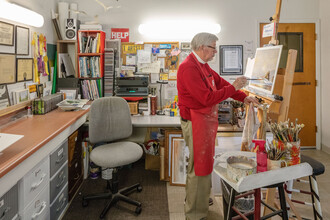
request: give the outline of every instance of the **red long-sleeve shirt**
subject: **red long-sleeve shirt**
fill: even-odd
[[[236,100],[243,102],[246,96],[244,92],[240,91],[236,91],[235,87],[225,80],[219,76],[216,72],[211,69],[207,63],[204,64],[200,63],[203,69],[208,73],[213,76],[217,90],[213,91],[207,84],[200,71],[195,60],[192,52],[182,63],[179,67],[177,75],[178,103],[179,108],[181,117],[188,120],[191,120],[190,109],[198,109],[212,106],[219,103],[224,100],[230,97]]]

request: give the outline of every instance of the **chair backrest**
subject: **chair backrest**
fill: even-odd
[[[91,143],[110,142],[115,141],[121,139],[128,138],[132,133],[132,125],[130,112],[129,107],[127,103],[123,98],[117,97],[104,97],[106,98],[101,98],[94,101],[91,106],[89,118],[89,138]]]

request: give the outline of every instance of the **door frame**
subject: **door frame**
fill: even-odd
[[[321,53],[320,48],[320,20],[318,19],[292,19],[294,20],[286,19],[282,19],[281,18],[280,23],[315,23],[315,32],[317,36],[315,44],[316,68],[315,73],[318,84],[316,87],[316,125],[318,129],[316,133],[316,148],[317,150],[321,150],[321,134],[322,132],[320,131],[322,123],[321,116],[321,74],[320,67],[321,69],[320,60]],[[260,36],[260,31],[261,33],[260,27],[259,29],[261,23],[270,23],[269,20],[256,20],[256,24],[257,34],[256,39],[255,48],[259,48]]]

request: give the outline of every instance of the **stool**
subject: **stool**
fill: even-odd
[[[293,180],[287,182],[286,185],[286,191],[288,194],[291,201],[297,203],[302,204],[309,205],[313,206],[313,212],[314,218],[315,220],[319,219],[323,219],[322,214],[321,206],[316,178],[316,176],[323,174],[325,172],[325,168],[323,164],[318,161],[317,161],[310,157],[303,155],[301,155],[301,163],[306,162],[311,166],[313,170],[313,174],[309,177],[309,181],[298,179],[295,181],[300,182],[309,183],[310,187],[310,192],[302,190],[294,189],[293,188]],[[292,192],[296,192],[311,195],[312,203],[291,199],[292,195]]]
[[[239,194],[231,187],[226,182],[221,179],[222,188],[223,194],[223,207],[224,219],[245,219],[243,220],[253,219],[257,220],[262,219],[267,219],[277,215],[281,216],[283,220],[288,220],[288,216],[286,208],[286,203],[284,191],[284,186],[283,188],[284,183],[280,183],[273,185],[265,187],[268,188],[272,188],[277,187],[279,192],[280,202],[281,209],[276,210],[261,200],[261,195],[260,188],[243,193]],[[248,196],[254,194],[254,211],[250,211],[243,214],[233,205],[236,199]],[[261,203],[273,212],[269,214],[260,218]],[[236,213],[239,216],[235,216]]]

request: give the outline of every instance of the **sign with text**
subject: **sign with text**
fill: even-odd
[[[122,43],[123,42],[129,42],[129,28],[111,28],[111,39],[120,39]]]
[[[262,37],[265,38],[265,37],[269,37],[273,36],[275,29],[275,22],[268,24],[263,27],[263,33]]]

